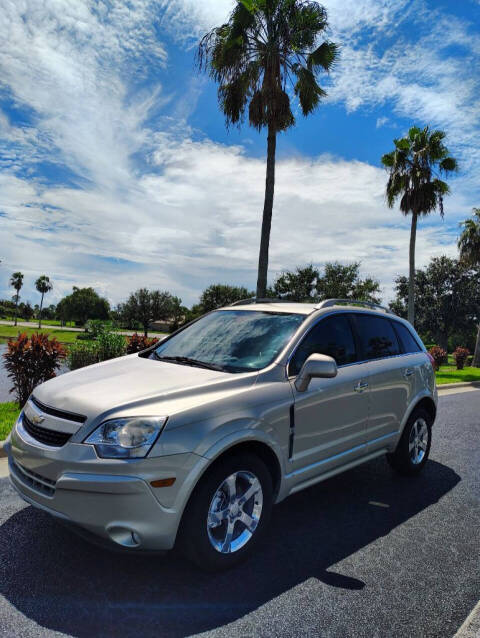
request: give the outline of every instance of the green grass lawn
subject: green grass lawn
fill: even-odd
[[[480,368],[474,367],[466,367],[462,370],[457,370],[454,365],[445,365],[440,367],[440,370],[436,372],[436,380],[438,385],[450,383],[480,381]]]
[[[72,343],[76,341],[77,335],[82,333],[72,331],[62,330],[55,330],[55,328],[42,328],[40,331],[36,328],[30,328],[0,325],[0,338],[16,338],[19,333],[25,332],[29,336],[35,333],[39,332],[48,334],[49,336],[57,338],[61,343]]]
[[[12,428],[20,412],[20,409],[17,403],[13,402],[8,402],[6,403],[0,403],[0,441],[5,440]]]

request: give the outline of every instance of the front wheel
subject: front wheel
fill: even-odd
[[[192,494],[185,513],[181,531],[181,543],[188,558],[202,568],[210,571],[227,569],[244,559],[254,550],[266,530],[271,511],[273,499],[273,492],[271,475],[262,460],[252,454],[242,454],[221,459],[202,478]]]
[[[426,410],[419,408],[414,410],[409,418],[405,427],[401,438],[394,453],[387,454],[387,458],[391,466],[399,473],[405,475],[416,475],[422,470],[427,461],[431,445],[432,417]]]

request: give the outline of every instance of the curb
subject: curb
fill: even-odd
[[[473,381],[471,382],[460,382],[444,384],[437,384],[437,390],[440,391],[443,389],[449,389],[465,387],[480,387],[480,381]]]
[[[469,615],[461,626],[455,634],[453,638],[477,638],[480,634],[480,600],[472,610]]]
[[[0,459],[2,458],[6,458],[7,456],[7,454],[4,445],[5,445],[5,441],[0,441]]]

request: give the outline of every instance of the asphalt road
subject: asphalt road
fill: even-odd
[[[261,552],[239,568],[217,576],[197,572],[175,554],[159,557],[113,554],[92,546],[55,522],[49,516],[26,505],[15,496],[6,479],[0,479],[0,636],[19,637],[53,635],[57,632],[79,637],[106,636],[179,637],[205,632],[212,636],[307,636],[415,638],[453,636],[480,597],[480,389],[441,397],[430,461],[419,478],[397,478],[381,458],[291,497],[275,508],[270,535]]]

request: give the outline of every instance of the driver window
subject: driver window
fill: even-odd
[[[334,358],[338,366],[356,362],[356,355],[355,344],[349,320],[346,315],[335,315],[320,321],[316,326],[315,325],[302,341],[290,363],[289,368],[289,375],[294,376],[298,374],[304,362],[310,355],[315,353],[328,355]]]

